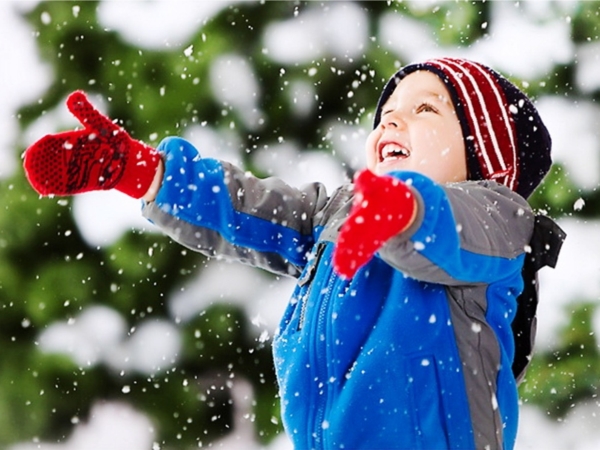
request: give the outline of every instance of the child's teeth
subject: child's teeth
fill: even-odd
[[[402,147],[396,144],[388,144],[383,148],[382,155],[382,159],[397,157],[404,157],[408,156],[408,151]]]

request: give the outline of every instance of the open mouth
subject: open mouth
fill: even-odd
[[[379,162],[385,162],[383,161],[402,159],[410,157],[410,151],[406,148],[396,143],[385,143],[380,146],[379,153]]]

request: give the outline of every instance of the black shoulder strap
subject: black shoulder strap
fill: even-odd
[[[524,288],[517,300],[517,308],[516,315],[512,323],[512,329],[515,342],[515,355],[512,366],[513,373],[518,384],[522,379],[530,361],[535,339],[536,327],[536,313],[538,302],[538,280],[537,273],[543,266],[555,267],[561,247],[566,237],[566,233],[549,217],[542,215],[536,215],[534,229],[530,245],[530,250],[526,256],[522,272],[524,283]]]

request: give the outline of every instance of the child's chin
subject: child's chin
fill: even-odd
[[[406,170],[406,165],[401,161],[395,161],[393,162],[383,162],[376,165],[374,172],[378,175],[384,175],[391,172],[398,171]]]

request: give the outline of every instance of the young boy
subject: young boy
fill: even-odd
[[[136,198],[144,198],[143,214],[179,243],[210,256],[219,255],[299,279],[273,343],[285,428],[297,449],[514,448],[518,417],[517,379],[521,371],[510,370],[515,356],[515,340],[511,326],[524,285],[522,270],[537,221],[526,200],[550,168],[550,137],[531,101],[516,87],[489,67],[463,59],[442,58],[404,67],[386,84],[376,110],[374,127],[366,143],[367,170],[329,195],[318,182],[297,190],[274,178],[259,180],[226,162],[203,158],[190,143],[178,138],[167,138],[155,150],[132,138],[91,106],[81,92],[72,93],[67,106],[86,128],[44,137],[25,152],[24,165],[31,184],[42,195],[70,195],[96,189],[117,189]]]

